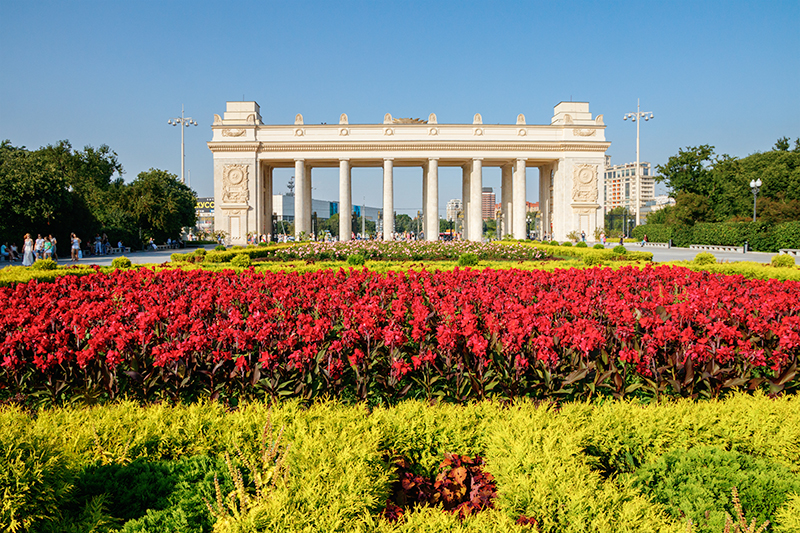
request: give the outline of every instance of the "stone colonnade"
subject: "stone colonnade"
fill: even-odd
[[[602,201],[598,179],[603,174],[604,154],[610,143],[605,141],[602,115],[592,119],[587,103],[564,101],[555,107],[551,125],[527,125],[521,113],[514,124],[486,125],[478,113],[471,124],[439,124],[434,113],[425,121],[418,119],[394,119],[387,113],[382,124],[350,124],[344,113],[337,124],[306,124],[298,113],[294,124],[269,125],[262,122],[257,102],[228,102],[224,118],[215,115],[209,147],[214,155],[215,199],[215,227],[229,233],[231,243],[243,244],[248,233],[272,233],[273,169],[293,167],[295,178],[294,216],[296,237],[311,234],[313,168],[339,168],[339,239],[348,241],[352,232],[350,214],[353,210],[352,169],[364,167],[382,168],[384,239],[392,234],[396,192],[395,167],[422,168],[423,231],[427,240],[439,239],[440,169],[445,166],[462,168],[462,199],[465,237],[476,241],[482,238],[482,195],[484,167],[501,168],[501,233],[519,238],[526,236],[528,210],[526,206],[528,169],[539,169],[539,210],[544,234],[563,241],[570,233],[583,231],[591,238],[602,223]]]
[[[502,216],[503,223],[502,234],[523,237],[526,231],[526,162],[523,158],[512,161],[493,164],[501,167],[503,172],[502,193]],[[464,226],[465,238],[472,240],[481,240],[483,223],[482,214],[483,159],[475,158],[460,164],[451,161],[447,166],[460,166],[462,170],[464,209]],[[439,158],[429,158],[420,165],[416,162],[402,163],[404,167],[421,165],[423,186],[422,197],[423,224],[422,228],[426,240],[433,241],[439,238]],[[296,236],[310,233],[312,208],[310,192],[314,165],[329,167],[333,162],[320,160],[313,162],[299,159],[294,162],[294,169],[296,193],[294,198],[295,228]],[[353,161],[348,158],[338,160],[339,176],[339,241],[350,240],[353,231],[351,217],[340,214],[353,212],[352,191],[352,175]],[[394,197],[396,189],[394,179],[395,158],[385,158],[382,162],[383,177],[382,182],[383,194],[382,213],[394,213]],[[267,189],[272,190],[271,183],[272,172],[275,167],[264,161],[261,172]],[[383,224],[383,239],[389,239],[393,231],[392,224]],[[271,218],[263,217],[263,233],[271,233]],[[367,162],[355,162],[357,167],[372,166]],[[264,201],[265,212],[271,212]]]

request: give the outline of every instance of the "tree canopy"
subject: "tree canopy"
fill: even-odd
[[[727,155],[717,156],[712,145],[682,148],[664,164],[656,167],[658,174],[655,179],[666,184],[677,205],[665,208],[656,218],[667,223],[721,222],[726,221],[748,220],[752,217],[753,197],[749,183],[760,178],[763,185],[759,191],[757,202],[757,211],[759,219],[765,222],[776,223],[800,219],[800,141],[795,142],[795,149],[789,150],[789,137],[783,137],[777,141],[773,150],[740,158],[731,157]]]
[[[8,139],[0,143],[0,216],[0,239],[20,244],[24,233],[54,235],[66,250],[69,233],[74,232],[85,241],[90,240],[98,233],[106,232],[113,243],[120,239],[127,245],[138,245],[139,236],[152,236],[159,240],[178,236],[182,227],[194,225],[195,196],[188,187],[179,183],[175,175],[153,169],[140,175],[132,184],[126,184],[122,178],[123,170],[116,153],[105,145],[76,150],[65,140],[33,151],[12,145]]]

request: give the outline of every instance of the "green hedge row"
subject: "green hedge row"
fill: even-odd
[[[674,246],[687,247],[691,244],[730,246],[741,246],[746,240],[752,250],[774,253],[783,248],[800,249],[800,221],[795,221],[774,225],[762,222],[699,223],[693,226],[656,224],[644,224],[633,229],[633,236],[640,241],[646,233],[650,242],[667,242],[672,238]]]
[[[800,400],[797,396],[779,397],[735,395],[723,401],[642,404],[614,401],[601,404],[565,403],[554,408],[529,402],[431,406],[411,400],[392,408],[345,407],[330,402],[304,408],[292,401],[271,407],[251,403],[231,412],[219,403],[140,407],[128,402],[94,408],[42,410],[33,416],[16,408],[0,406],[0,495],[0,530],[30,532],[81,531],[139,533],[172,531],[197,532],[315,531],[320,532],[479,532],[604,533],[641,531],[665,533],[684,533],[691,518],[695,533],[722,533],[725,513],[735,516],[730,489],[736,485],[747,519],[770,520],[772,533],[800,531]],[[395,523],[380,516],[398,478],[391,457],[404,456],[420,476],[435,475],[444,453],[482,456],[498,487],[494,507],[459,521],[457,516],[429,506],[410,509]],[[260,495],[255,494],[256,472],[262,482],[276,470],[262,469],[261,442],[277,444],[288,473]],[[224,519],[212,516],[204,501],[218,509],[214,478],[219,477],[222,503],[232,511]],[[231,457],[231,467],[245,476],[235,491],[225,453]],[[515,523],[520,515],[537,520],[536,528]]]

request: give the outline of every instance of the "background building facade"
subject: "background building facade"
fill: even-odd
[[[603,183],[603,197],[606,213],[618,207],[625,207],[635,214],[636,204],[636,180],[636,166],[635,162],[618,165],[610,165],[610,157],[607,157]],[[652,168],[650,162],[640,162],[641,189],[641,213],[649,212],[649,205],[653,205],[654,199],[655,182],[652,172]]]
[[[459,198],[455,198],[450,200],[449,200],[446,206],[446,219],[449,221],[455,221],[463,207],[462,200]]]
[[[493,188],[489,187],[484,187],[482,191],[482,220],[496,219],[495,210],[496,201],[495,194]]]

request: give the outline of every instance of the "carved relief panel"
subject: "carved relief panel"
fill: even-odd
[[[582,164],[580,165],[575,165],[573,172],[573,184],[572,197],[573,201],[583,203],[592,203],[596,202],[598,197],[597,174],[597,166],[588,164]]]
[[[248,174],[249,166],[240,164],[232,164],[230,165],[225,165],[223,169],[223,181],[222,202],[238,204],[247,203],[249,199]]]

